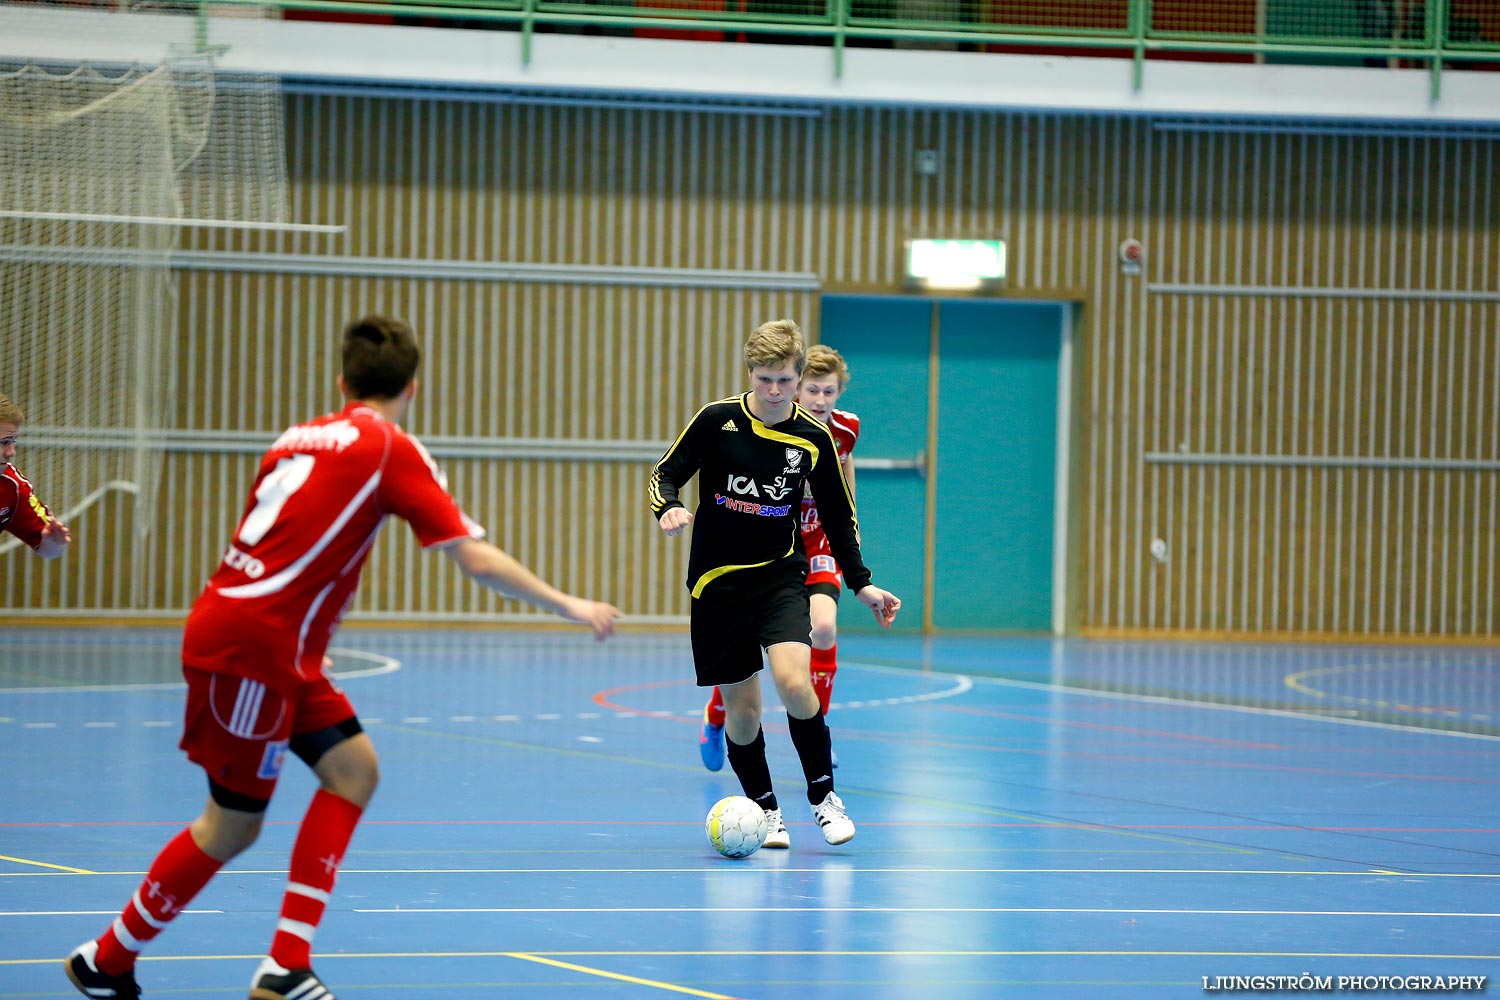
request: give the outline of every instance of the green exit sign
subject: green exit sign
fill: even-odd
[[[965,239],[915,239],[906,241],[906,277],[908,284],[927,290],[950,290],[991,291],[1003,285],[1006,272],[1006,247],[1004,241]]]

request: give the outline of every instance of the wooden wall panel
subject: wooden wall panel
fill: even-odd
[[[335,330],[360,310],[397,311],[419,326],[427,354],[412,430],[440,442],[606,441],[647,450],[665,444],[699,404],[739,388],[738,345],[759,321],[792,314],[816,335],[816,290],[895,292],[903,240],[917,236],[1001,237],[1010,243],[1010,294],[1078,301],[1073,624],[1086,630],[1473,636],[1494,634],[1500,461],[1500,240],[1493,138],[1382,135],[1334,128],[1234,127],[1120,117],[837,106],[785,113],[305,95],[288,99],[289,164],[297,219],[348,224],[346,236],[205,236],[189,248],[385,261],[396,272],[365,276],[300,267],[262,274],[231,263],[181,274],[178,419],[182,431],[272,433],[331,404]],[[684,552],[656,536],[641,493],[649,459],[462,457],[443,459],[462,501],[500,542],[563,587],[604,594],[645,620],[682,620]],[[190,601],[227,533],[247,481],[250,458],[184,451],[169,462],[146,593],[59,585],[58,570],[7,557],[6,602],[28,608],[180,611]],[[383,539],[357,612],[371,617],[520,615],[522,609],[457,586],[443,561],[420,556],[400,529]],[[518,269],[510,274],[448,278],[429,265],[457,261]],[[1115,252],[1126,236],[1145,244],[1144,274],[1122,274]],[[91,578],[106,557],[83,546],[69,558]],[[936,175],[914,170],[917,150],[939,153]],[[1165,563],[1149,555],[1153,538],[1168,544]],[[715,285],[712,274],[761,277]]]

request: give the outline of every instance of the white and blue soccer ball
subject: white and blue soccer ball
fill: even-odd
[[[727,858],[739,859],[748,857],[761,847],[768,833],[767,815],[760,806],[745,796],[729,796],[716,802],[707,816],[705,826],[708,839],[714,849]]]

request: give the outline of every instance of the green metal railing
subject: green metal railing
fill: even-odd
[[[273,9],[329,15],[375,15],[409,23],[448,24],[517,30],[523,34],[523,59],[530,61],[533,36],[539,31],[601,31],[609,33],[710,33],[709,37],[807,41],[832,47],[835,75],[841,75],[846,47],[910,44],[984,51],[1065,51],[1132,58],[1135,88],[1143,86],[1146,62],[1154,57],[1424,67],[1430,72],[1432,97],[1439,96],[1444,70],[1500,64],[1500,0],[1035,0],[427,0],[273,0]],[[265,7],[265,0],[211,0],[215,7],[230,3]]]

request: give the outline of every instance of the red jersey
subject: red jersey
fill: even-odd
[[[366,404],[350,403],[341,411],[289,428],[264,456],[247,508],[222,561],[193,607],[184,635],[183,663],[201,669],[253,678],[282,693],[321,676],[323,653],[354,595],[366,557],[387,514],[408,521],[425,549],[485,536],[482,528],[467,518],[447,491],[444,477],[422,444]]]
[[[805,551],[809,558],[818,555],[832,555],[832,550],[824,533],[813,496],[804,494],[801,504],[801,535]],[[827,426],[834,439],[838,458],[841,464],[852,453],[858,438],[860,427],[860,418],[852,412],[835,409]]]
[[[33,493],[29,482],[11,465],[7,463],[0,470],[0,530],[8,531],[19,538],[23,543],[34,549],[41,543],[43,530],[51,519],[50,511]]]

